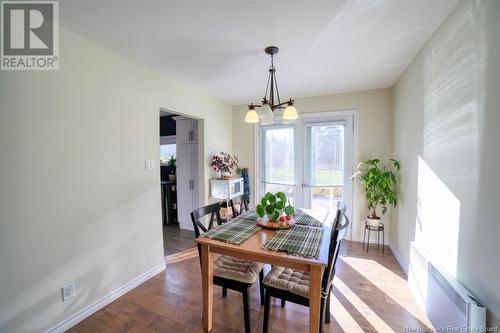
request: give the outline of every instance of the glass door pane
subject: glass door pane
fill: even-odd
[[[312,209],[318,209],[335,210],[338,200],[342,199],[344,194],[344,162],[345,128],[344,123],[333,123],[306,124],[306,156],[304,169],[306,174],[304,188],[305,203]]]
[[[295,164],[295,131],[294,127],[271,127],[262,129],[262,148],[263,153],[262,168],[262,178],[261,195],[268,192],[272,192],[283,191],[291,202],[293,204],[295,197],[295,181],[296,177]]]

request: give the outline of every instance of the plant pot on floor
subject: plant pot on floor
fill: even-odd
[[[369,226],[378,227],[380,223],[381,219],[380,217],[374,218],[370,218],[372,217],[367,216],[367,223]]]

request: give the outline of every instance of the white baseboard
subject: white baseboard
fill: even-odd
[[[82,309],[68,318],[57,324],[46,331],[48,333],[55,333],[64,332],[110,303],[126,293],[166,269],[166,266],[164,262],[128,282],[112,292],[93,303]]]
[[[408,263],[405,262],[405,261],[400,254],[392,244],[389,244],[389,246],[399,264],[406,275],[407,277],[408,275]]]

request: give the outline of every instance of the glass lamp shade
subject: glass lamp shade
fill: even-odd
[[[298,119],[298,114],[296,108],[292,105],[288,105],[284,111],[282,116],[283,120],[294,120]]]
[[[257,113],[254,109],[249,109],[246,114],[244,119],[245,123],[258,123],[259,121],[259,117]]]
[[[265,103],[264,103],[261,108],[259,113],[259,117],[262,125],[269,125],[273,124],[273,114],[269,104]]]

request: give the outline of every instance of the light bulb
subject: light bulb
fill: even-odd
[[[269,125],[273,124],[273,113],[268,103],[263,103],[259,113],[259,117],[262,125]]]
[[[259,117],[255,109],[249,109],[246,114],[244,119],[245,123],[258,123],[259,121]]]
[[[284,111],[282,116],[283,120],[294,120],[298,119],[298,114],[296,109],[293,104],[289,104]]]

